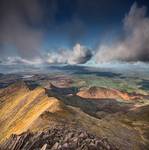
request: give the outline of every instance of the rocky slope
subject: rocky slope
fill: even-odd
[[[6,150],[21,150],[19,149],[28,150],[34,150],[32,149],[41,150],[45,150],[49,149],[54,150],[81,150],[79,149],[92,150],[90,149],[99,150],[103,149],[106,150],[116,150],[117,148],[110,144],[109,143],[107,139],[105,138],[102,139],[94,136],[95,135],[90,134],[85,131],[78,129],[72,129],[68,126],[64,125],[66,126],[58,126],[51,129],[43,132],[39,132],[39,131],[35,133],[27,132],[23,133],[19,135],[13,135],[1,145],[1,149]]]

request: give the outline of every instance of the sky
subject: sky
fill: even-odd
[[[130,63],[139,62],[148,63],[149,59],[149,14],[148,10],[149,4],[149,0],[70,0],[0,0],[0,63],[7,65],[28,64],[26,65],[57,64],[68,64],[72,65],[77,64],[95,64],[97,65],[106,62],[125,62]]]

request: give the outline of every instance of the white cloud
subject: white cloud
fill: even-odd
[[[125,36],[122,40],[115,42],[111,45],[101,45],[96,53],[95,58],[97,63],[103,62],[114,61],[116,60],[132,62],[138,61],[142,61],[146,62],[149,61],[149,18],[147,17],[146,16],[146,7],[144,7],[138,8],[137,4],[135,3],[134,3],[131,8],[129,12],[125,17],[124,20],[124,26]]]
[[[50,52],[43,56],[39,56],[35,58],[29,59],[28,59],[18,56],[13,57],[15,56],[8,57],[1,62],[1,64],[8,65],[16,65],[21,64],[26,65],[30,65],[53,64],[83,64],[87,62],[92,56],[92,54],[90,50],[85,47],[80,45],[81,44],[76,44],[73,48],[72,50],[64,49],[66,50],[54,51]]]
[[[58,52],[54,52],[48,53],[48,55],[47,62],[51,64],[53,63],[54,64],[83,64],[87,62],[92,56],[92,54],[90,50],[85,47],[80,45],[81,44],[76,44],[73,48],[72,50],[62,50]]]

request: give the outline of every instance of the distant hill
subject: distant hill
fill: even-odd
[[[144,95],[134,93],[130,94],[126,92],[121,91],[116,89],[110,89],[102,87],[92,87],[86,90],[83,90],[78,92],[77,95],[83,98],[98,99],[117,99],[124,100],[129,101],[127,100],[143,99],[143,97]]]

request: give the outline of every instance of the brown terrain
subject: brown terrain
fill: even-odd
[[[109,90],[101,88],[91,88],[90,91],[85,91],[87,95],[83,94],[82,98],[80,92],[76,95],[65,95],[61,96],[61,92],[64,93],[69,89],[65,88],[59,88],[51,84],[49,85],[49,89],[45,89],[42,87],[37,87],[31,90],[24,82],[20,81],[0,90],[0,146],[1,150],[31,150],[38,149],[42,150],[55,149],[70,149],[74,150],[85,149],[83,150],[98,149],[113,150],[118,149],[125,150],[126,148],[129,150],[136,149],[134,150],[147,149],[149,133],[148,132],[149,127],[148,124],[148,105],[136,107],[132,103],[129,108],[129,104],[125,105],[115,101],[111,103],[108,98],[120,99],[125,97],[127,99],[131,95],[124,93],[120,92],[113,90]],[[105,101],[90,101],[92,98],[95,99],[99,97],[106,99]],[[85,102],[83,97],[87,97]],[[92,93],[99,93],[96,95],[90,93]]]
[[[130,94],[126,92],[120,91],[116,89],[109,89],[102,87],[92,87],[86,90],[82,90],[77,93],[77,95],[83,98],[98,99],[108,99],[106,98],[110,99],[127,100],[125,101],[131,100],[142,99],[146,96],[144,95],[133,93]]]
[[[44,150],[48,149],[55,150],[62,150],[69,149],[73,150],[80,149],[93,149],[102,150],[100,149],[109,150],[116,150],[117,148],[110,144],[109,143],[106,138],[98,138],[93,135],[79,129],[71,129],[70,127],[58,126],[56,127],[46,131],[40,132],[30,133],[32,132],[26,132],[19,135],[11,135],[11,137],[7,140],[5,142],[2,146],[1,148],[4,150],[18,150],[23,149],[30,150],[37,149]]]
[[[73,123],[70,123],[70,127],[64,128],[66,120],[72,122],[73,117],[77,112],[72,108],[67,107],[62,102],[57,99],[53,97],[49,97],[45,94],[45,90],[39,87],[33,90],[31,90],[26,86],[24,82],[20,82],[10,86],[7,88],[1,90],[0,93],[1,100],[0,105],[1,110],[0,113],[0,127],[1,131],[0,136],[0,143],[2,143],[0,147],[3,150],[36,149],[36,148],[47,149],[47,147],[51,149],[58,149],[69,148],[73,149],[85,147],[87,148],[91,147],[99,149],[100,148],[109,149],[116,149],[114,146],[110,145],[106,139],[101,139],[89,134],[82,129],[73,129]],[[73,130],[65,130],[68,128]],[[62,125],[62,127],[58,126]]]

